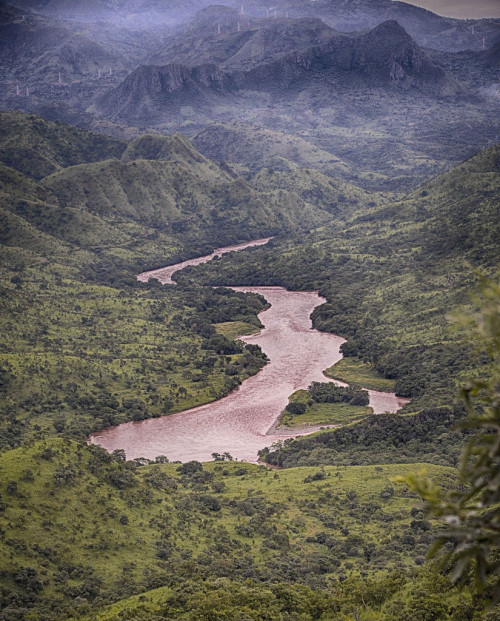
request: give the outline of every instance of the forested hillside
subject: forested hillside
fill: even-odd
[[[0,621],[500,621],[499,541],[500,177],[499,19],[452,19],[392,0],[287,0],[270,7],[260,0],[209,6],[209,0],[91,0],[15,0],[0,7]],[[217,258],[159,281],[163,267],[213,254]]]
[[[115,141],[61,124],[50,123],[34,116],[9,113],[4,116],[7,130],[3,137],[0,161],[3,165],[1,206],[6,224],[3,234],[3,252],[12,257],[14,248],[36,253],[39,246],[45,249],[37,257],[44,257],[45,252],[61,252],[67,255],[63,262],[85,270],[86,276],[109,281],[110,275],[126,268],[128,275],[158,265],[208,253],[216,247],[316,225],[328,218],[328,205],[309,203],[296,192],[281,188],[255,189],[229,167],[217,165],[197,152],[186,138],[177,134],[171,137],[145,136],[128,143]]]
[[[413,420],[382,419],[359,430],[364,443],[360,453],[349,447],[352,440],[337,442],[343,432],[331,432],[331,447],[341,454],[312,452],[319,463],[370,463],[388,459],[397,438],[424,438],[424,443],[409,450],[408,458],[429,460],[435,463],[456,463],[460,452],[460,436],[451,430],[463,413],[457,404],[458,384],[469,374],[488,366],[488,357],[478,356],[462,333],[453,330],[450,314],[455,309],[474,309],[470,296],[474,290],[478,267],[486,273],[494,273],[498,262],[498,173],[499,149],[495,146],[423,186],[403,201],[369,209],[345,222],[334,222],[289,241],[274,241],[268,247],[254,250],[250,260],[238,256],[184,271],[176,276],[183,284],[193,278],[206,284],[233,283],[240,285],[262,283],[303,290],[318,289],[328,302],[317,308],[311,317],[316,328],[340,334],[349,340],[342,347],[343,354],[358,364],[363,362],[382,376],[393,380],[396,393],[413,399],[404,409],[407,414],[422,411],[423,418],[441,430],[439,448],[428,438],[429,430],[412,430]],[[330,441],[321,436],[314,440],[294,443],[301,455],[298,463],[312,463],[303,454]],[[346,381],[356,381],[351,370],[339,375],[333,366],[330,373]],[[375,450],[372,445],[380,441],[378,429],[384,429],[381,447]],[[399,424],[408,429],[398,430]],[[371,456],[364,454],[364,446]],[[279,458],[279,463],[290,463]]]
[[[444,587],[443,607],[452,613],[462,611],[472,619],[477,608],[467,591],[461,599],[445,577],[430,587],[428,571],[421,568],[435,526],[424,518],[419,501],[403,487],[391,484],[391,474],[409,472],[416,466],[345,468],[341,467],[305,468],[276,472],[261,466],[225,462],[169,464],[159,455],[156,465],[141,465],[141,460],[126,463],[118,452],[114,458],[98,447],[85,447],[72,441],[51,439],[0,456],[3,521],[2,559],[4,591],[1,602],[10,619],[24,610],[33,609],[43,618],[77,618],[88,613],[90,618],[119,619],[123,609],[130,619],[173,619],[234,618],[235,613],[253,619],[299,618],[306,619],[340,619],[363,604],[375,613],[384,609],[384,619],[396,620],[399,608],[424,610],[435,602],[437,594]],[[434,467],[431,474],[447,487],[454,486],[453,470]],[[149,590],[143,597],[133,598],[97,612],[98,602],[112,601]],[[421,589],[429,589],[417,604],[415,597]],[[29,503],[29,516],[23,509]]]

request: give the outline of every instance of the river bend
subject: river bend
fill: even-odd
[[[322,371],[341,359],[340,346],[345,340],[341,337],[313,329],[310,318],[313,309],[325,301],[315,292],[296,292],[277,287],[234,287],[235,290],[256,292],[264,296],[272,306],[259,315],[265,327],[259,334],[242,338],[245,342],[258,344],[271,360],[257,375],[246,380],[229,395],[220,400],[185,411],[157,418],[127,423],[95,433],[89,440],[109,450],[124,449],[128,459],[143,457],[153,459],[159,455],[165,455],[171,460],[187,461],[191,460],[206,461],[213,459],[210,454],[228,452],[238,460],[256,462],[258,451],[276,441],[300,435],[300,429],[292,433],[276,429],[274,424],[288,402],[288,397],[298,389],[305,389],[314,381],[328,381]],[[395,412],[407,401],[392,394],[370,391],[370,406],[377,413],[388,411]],[[138,275],[142,281],[154,276],[164,282],[172,282],[171,274],[186,265],[200,264],[203,260],[195,259],[196,263],[188,262]],[[320,427],[307,427],[308,434]],[[240,249],[234,246],[217,252]]]

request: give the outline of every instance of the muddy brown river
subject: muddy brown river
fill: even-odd
[[[312,309],[326,301],[315,292],[296,292],[277,287],[233,287],[237,290],[255,292],[263,295],[272,306],[259,315],[265,328],[257,335],[242,338],[245,342],[258,344],[271,360],[257,375],[244,381],[237,389],[221,400],[181,412],[154,419],[127,423],[95,433],[88,439],[108,450],[124,449],[128,459],[143,457],[153,459],[159,455],[165,455],[171,460],[187,461],[192,460],[207,461],[213,459],[210,454],[228,452],[236,459],[256,463],[258,451],[276,441],[315,431],[320,427],[309,427],[305,430],[296,430],[292,433],[275,429],[276,421],[294,391],[307,388],[312,381],[328,381],[322,372],[342,358],[339,347],[345,341],[341,337],[312,329],[310,317]],[[212,255],[139,275],[141,281],[154,277],[164,283],[171,282],[172,273],[187,265],[200,264],[216,255],[254,245],[250,243],[217,250]],[[392,394],[370,391],[370,405],[375,413],[394,412],[409,400],[399,398]],[[263,244],[269,240],[258,240],[257,244]]]

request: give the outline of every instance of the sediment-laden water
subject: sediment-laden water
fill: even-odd
[[[211,459],[211,453],[229,452],[235,459],[256,462],[258,450],[276,441],[314,431],[320,427],[309,427],[305,430],[296,430],[292,433],[275,429],[275,422],[295,390],[307,388],[312,381],[328,381],[322,372],[342,358],[339,347],[345,341],[341,337],[312,329],[310,315],[314,308],[326,301],[315,292],[296,292],[277,287],[233,287],[237,290],[255,292],[264,296],[272,307],[259,315],[265,328],[257,335],[242,338],[245,342],[258,344],[271,360],[257,375],[248,379],[229,395],[218,401],[164,417],[122,424],[93,434],[89,440],[111,451],[120,448],[125,450],[128,458],[144,457],[152,459],[159,455],[165,455],[171,460],[187,461],[192,460],[206,461]],[[395,412],[407,401],[392,394],[369,391],[371,406],[375,413]],[[187,265],[199,264],[213,257],[215,253],[206,257],[138,275],[142,281],[154,276],[163,282],[172,282],[171,274]],[[214,251],[219,254],[251,245],[247,244]],[[259,245],[268,240],[258,240]]]

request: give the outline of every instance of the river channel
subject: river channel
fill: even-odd
[[[294,391],[307,388],[313,381],[328,381],[322,371],[341,359],[340,346],[344,341],[342,337],[313,330],[310,318],[312,309],[326,301],[315,292],[297,292],[278,287],[232,287],[236,290],[256,292],[264,296],[272,306],[259,315],[265,327],[257,335],[242,337],[245,342],[258,344],[271,360],[257,375],[246,380],[229,395],[220,400],[185,411],[157,418],[127,423],[95,433],[89,440],[109,450],[124,449],[128,459],[143,457],[153,459],[159,455],[165,455],[171,460],[187,461],[192,460],[209,461],[212,453],[229,452],[235,459],[256,463],[258,451],[274,442],[317,430],[318,426],[292,432],[275,428],[276,421]],[[187,265],[199,264],[219,255],[251,246],[256,242],[216,250],[212,255],[139,275],[140,279],[158,278],[162,283],[172,283],[171,274]],[[375,413],[395,412],[407,401],[392,394],[370,391],[370,405]],[[258,240],[256,244],[263,244],[268,240]]]

